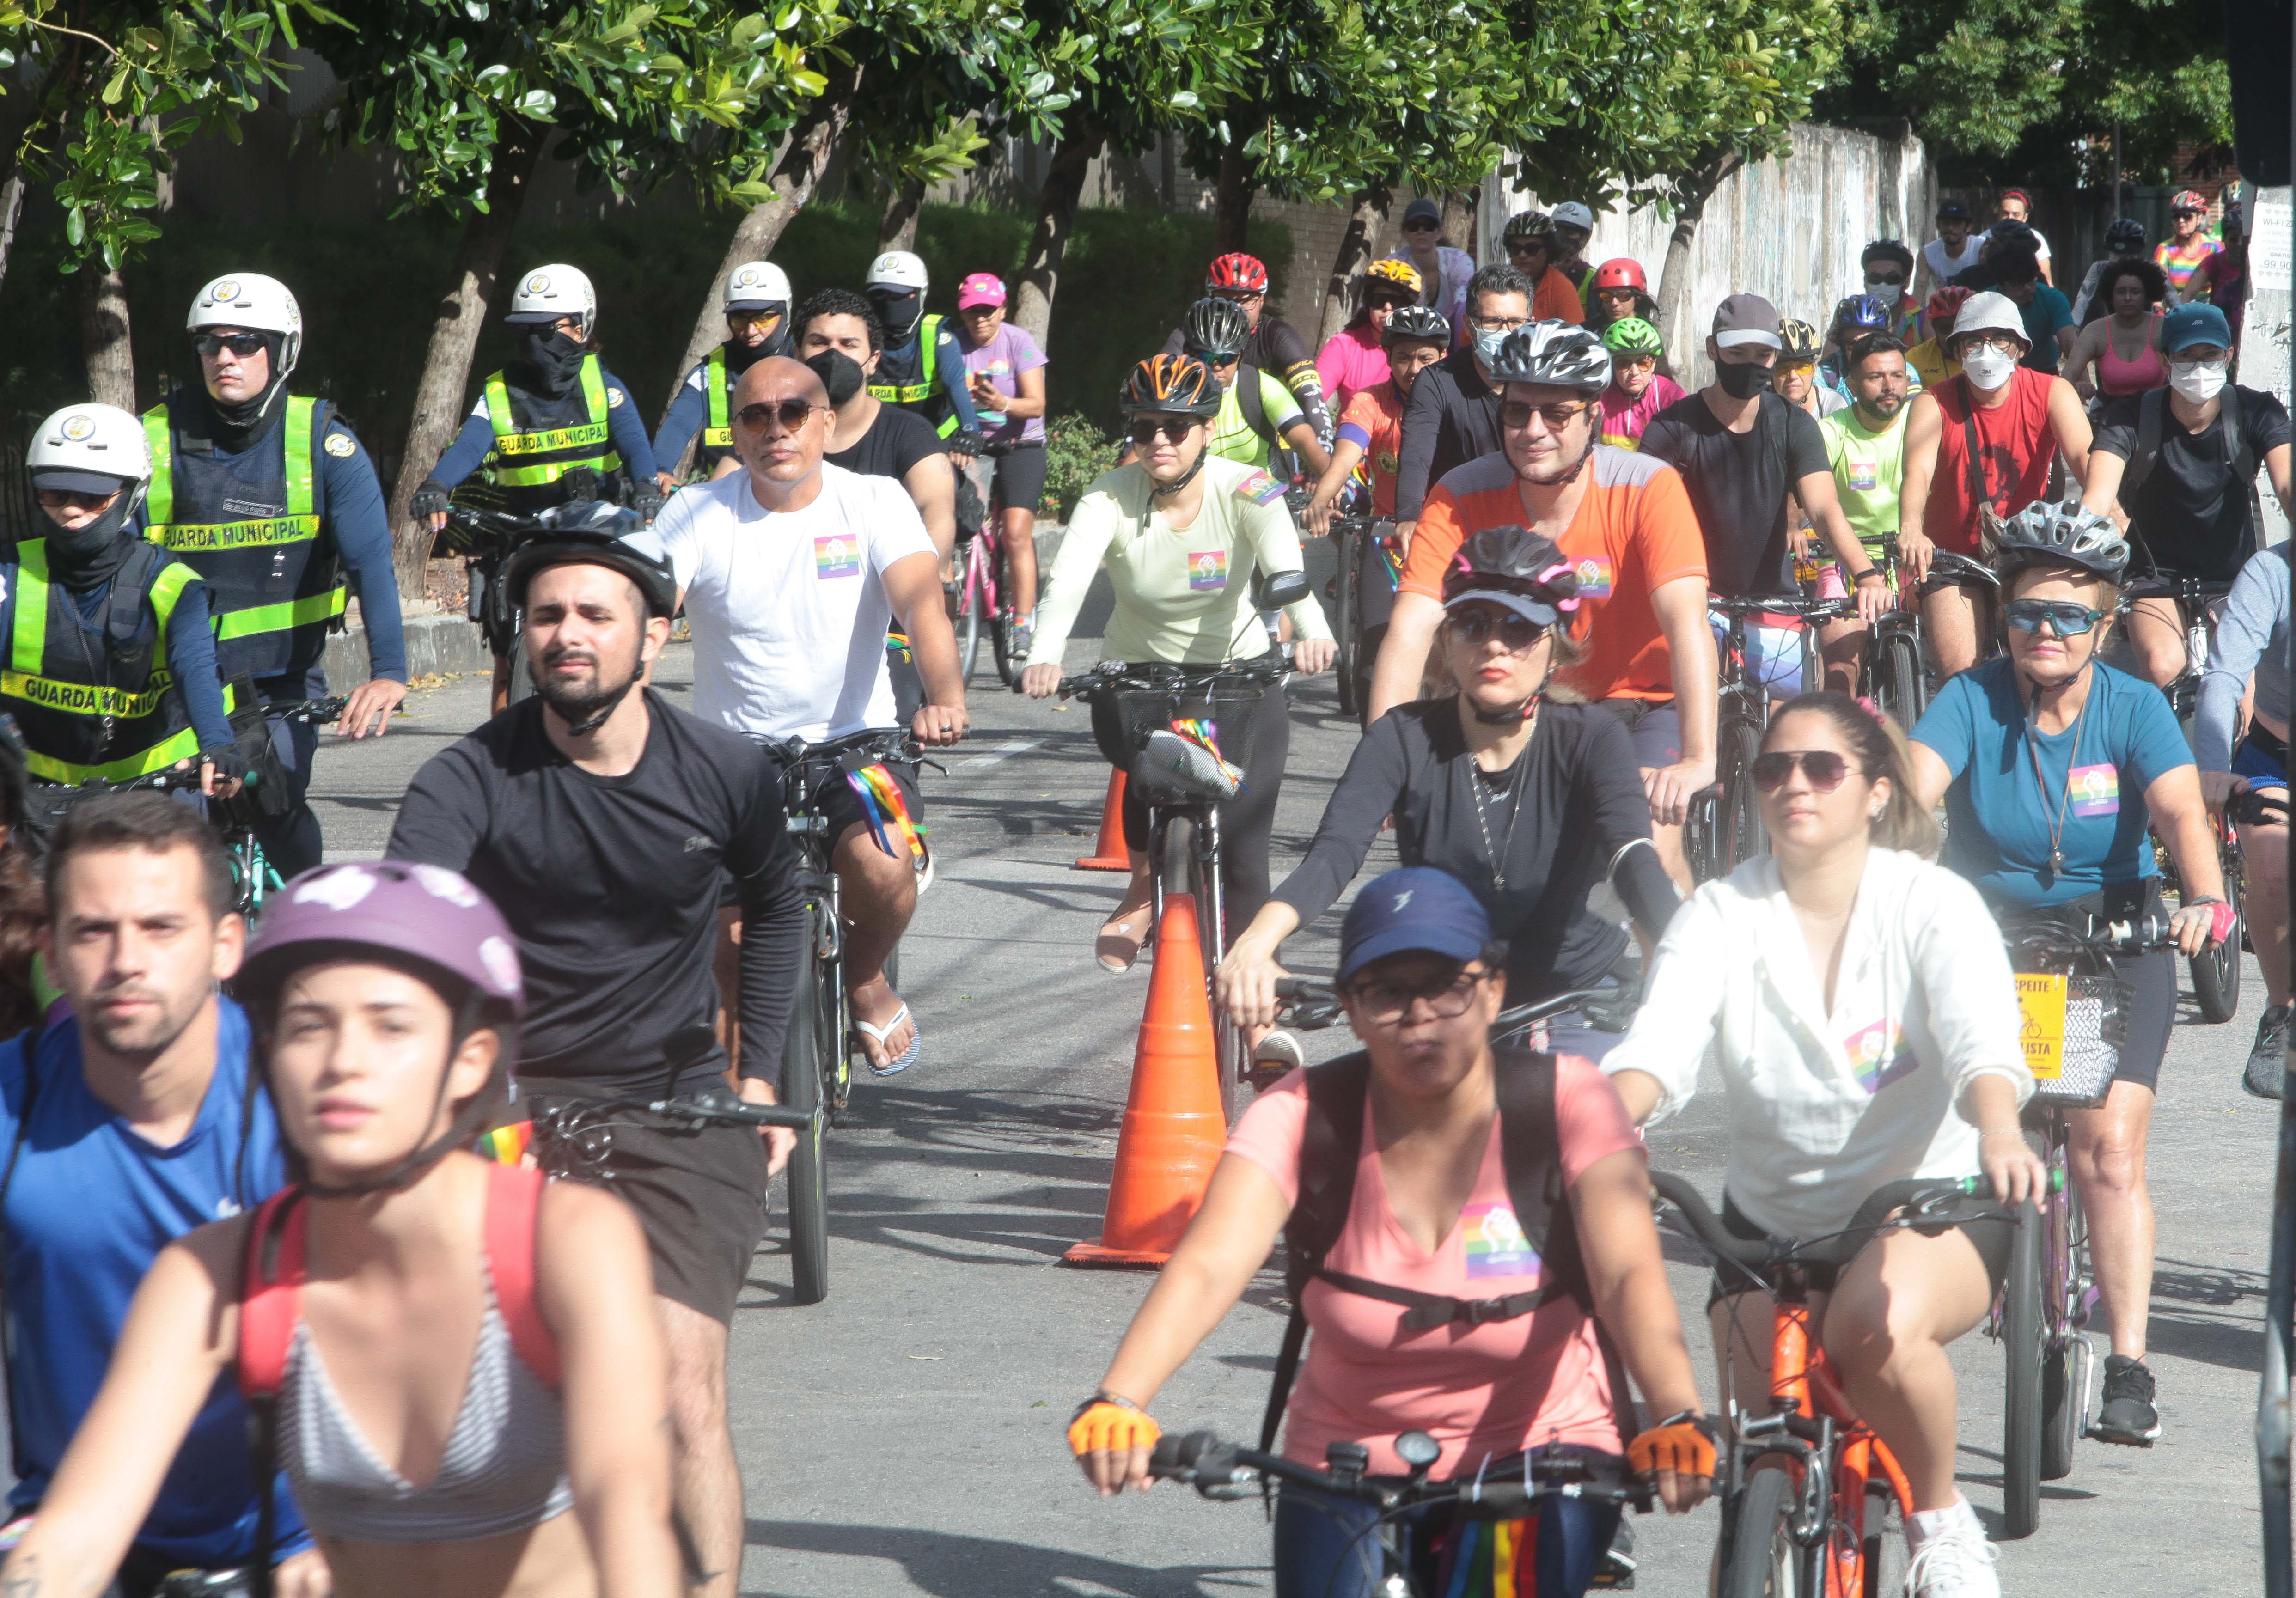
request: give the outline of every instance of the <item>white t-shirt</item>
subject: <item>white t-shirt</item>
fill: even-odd
[[[1966,240],[1962,252],[1957,256],[1948,256],[1942,238],[1932,239],[1923,246],[1923,258],[1937,284],[1947,284],[1956,275],[1977,264],[1985,234],[1972,231]]]
[[[671,497],[654,527],[683,588],[694,644],[694,714],[741,732],[818,741],[896,722],[896,708],[886,665],[885,635],[893,617],[882,575],[894,561],[935,550],[914,506],[898,479],[861,476],[824,462],[820,493],[800,511],[771,513],[756,502],[747,472],[686,487]]]

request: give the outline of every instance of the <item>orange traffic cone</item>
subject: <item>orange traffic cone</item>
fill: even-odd
[[[1106,1266],[1160,1266],[1168,1260],[1203,1198],[1226,1140],[1226,1126],[1216,1062],[1214,1035],[1193,897],[1168,896],[1157,929],[1155,957],[1102,1234],[1066,1251],[1066,1264]]]
[[[1130,865],[1123,836],[1121,810],[1126,783],[1125,773],[1119,769],[1112,771],[1104,803],[1103,815],[1094,855],[1076,860],[1074,868],[1080,870],[1130,872]]]

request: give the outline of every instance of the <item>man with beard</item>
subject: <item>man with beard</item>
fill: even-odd
[[[679,485],[674,469],[698,430],[693,472],[699,479],[718,478],[740,468],[731,443],[730,395],[733,385],[757,358],[789,353],[791,335],[787,319],[792,292],[786,273],[770,261],[750,261],[737,266],[726,282],[723,308],[729,337],[688,373],[652,439],[657,484],[666,496]]]
[[[154,793],[94,797],[75,806],[60,824],[45,862],[48,919],[40,934],[45,959],[70,1006],[54,1023],[0,1046],[0,1142],[8,1151],[0,1217],[10,1327],[7,1379],[17,1481],[8,1499],[12,1517],[34,1514],[104,1375],[142,1276],[166,1245],[204,1225],[257,1205],[284,1182],[280,1140],[267,1095],[250,1089],[250,1021],[217,987],[239,968],[246,929],[231,909],[231,874],[211,829],[195,810]],[[121,1567],[117,1591],[145,1598],[171,1570],[242,1570],[258,1550],[258,1498],[250,1487],[250,1417],[235,1384],[223,1382],[208,1396]],[[274,1592],[281,1598],[320,1598],[329,1579],[282,1477],[275,1479]]]
[[[806,921],[777,767],[746,739],[677,709],[639,679],[667,643],[677,591],[668,562],[634,542],[564,533],[520,550],[504,570],[537,692],[435,756],[415,774],[388,846],[388,857],[451,867],[501,906],[517,937],[528,1003],[517,1070],[522,1104],[659,1092],[673,1065],[669,1039],[718,1015],[713,963],[721,884],[729,877],[750,934],[741,950],[739,1017],[755,1046],[744,1055],[738,1091],[748,1102],[770,1102],[805,951]],[[696,1591],[733,1598],[743,1541],[742,1495],[726,1416],[725,1367],[731,1313],[765,1225],[767,1184],[794,1143],[790,1133],[729,1127],[670,1132],[635,1112],[617,1125],[608,1172],[646,1233],[669,1363],[675,1511],[700,1572]],[[715,1048],[685,1063],[676,1092],[722,1084],[727,1056]]]
[[[1903,471],[1904,422],[1910,386],[1904,343],[1893,334],[1879,332],[1854,340],[1842,353],[1852,404],[1819,420],[1818,428],[1833,472],[1841,513],[1877,570],[1897,532]],[[1840,567],[1831,567],[1832,586],[1821,583],[1821,595],[1841,592]],[[1862,649],[1865,622],[1848,623]]]

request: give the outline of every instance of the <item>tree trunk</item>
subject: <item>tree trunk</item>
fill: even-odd
[[[879,225],[877,250],[914,250],[918,223],[926,187],[922,177],[910,177],[896,184],[889,199]]]
[[[134,363],[130,338],[129,309],[121,271],[104,271],[99,263],[92,260],[81,268],[83,341],[91,398],[134,413],[136,409]]]
[[[1047,345],[1049,323],[1065,252],[1072,234],[1075,216],[1091,162],[1103,145],[1104,135],[1096,122],[1088,118],[1078,119],[1056,147],[1039,193],[1037,217],[1023,263],[1011,318],[1042,347]]]
[[[25,188],[23,175],[20,168],[10,175],[4,185],[0,185],[0,283],[4,282],[20,223]]]
[[[417,524],[408,511],[411,499],[460,430],[463,421],[465,389],[487,308],[543,142],[543,129],[520,119],[504,118],[493,155],[486,194],[488,209],[472,214],[463,228],[452,288],[438,303],[390,507],[394,545],[394,562],[402,603],[422,599],[433,536],[427,524]]]
[[[1250,176],[1250,167],[1240,148],[1232,143],[1222,149],[1217,174],[1214,217],[1216,254],[1241,251],[1247,250],[1247,228],[1255,184]]]
[[[793,128],[768,180],[774,197],[753,207],[735,227],[683,356],[673,370],[671,400],[688,372],[726,337],[718,291],[734,269],[746,261],[766,258],[792,218],[813,196],[832,152],[849,124],[858,84],[857,69],[845,68],[836,74]]]
[[[1390,206],[1390,197],[1386,190],[1367,188],[1354,194],[1349,225],[1343,234],[1324,292],[1317,348],[1346,327],[1356,307],[1358,275],[1369,262]]]
[[[1702,210],[1718,186],[1743,165],[1743,154],[1734,150],[1714,156],[1680,184],[1673,228],[1669,236],[1657,299],[1661,337],[1676,379],[1686,389],[1702,386],[1709,373],[1702,340],[1692,321],[1695,269],[1691,256]]]
[[[1478,238],[1476,224],[1479,195],[1474,192],[1446,191],[1441,197],[1440,238],[1450,246],[1476,256]]]

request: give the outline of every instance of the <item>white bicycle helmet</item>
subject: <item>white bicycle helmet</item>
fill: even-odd
[[[1562,387],[1590,395],[1599,395],[1612,379],[1612,360],[1600,340],[1579,326],[1557,320],[1534,322],[1506,335],[1492,365],[1492,379],[1499,384],[1520,383]]]
[[[739,310],[758,310],[776,303],[786,307],[793,298],[790,280],[780,266],[763,260],[742,263],[729,275],[725,287],[723,310],[729,313]]]
[[[70,406],[47,417],[37,430],[25,459],[33,488],[107,496],[127,487],[130,492],[124,509],[131,514],[150,480],[152,468],[146,437],[140,420],[124,410],[97,402]]]
[[[578,318],[578,339],[587,340],[594,327],[597,302],[592,283],[582,270],[565,264],[552,263],[526,274],[518,285],[506,322],[514,324],[549,324],[563,317]]]
[[[281,340],[275,383],[292,373],[299,357],[303,324],[298,300],[281,281],[266,275],[236,272],[212,280],[200,291],[187,316],[186,330],[195,335],[207,328],[226,327],[278,335]]]
[[[2003,522],[1995,542],[1994,565],[2003,577],[2024,567],[2038,564],[2072,566],[2117,583],[2131,555],[2128,545],[2108,516],[2084,507],[2077,499],[2060,504],[2044,500],[2032,503]]]
[[[914,252],[898,250],[882,252],[871,262],[864,286],[872,290],[923,292],[929,286],[927,268],[921,257]]]

